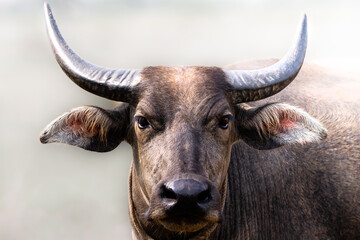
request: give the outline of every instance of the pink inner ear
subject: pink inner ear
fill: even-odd
[[[83,122],[78,119],[77,120],[73,119],[69,122],[68,127],[68,129],[72,131],[75,135],[81,135],[82,131],[83,133],[82,125],[83,127]]]
[[[285,130],[290,129],[296,127],[297,124],[292,120],[288,118],[284,118],[280,120],[280,124],[281,128],[284,128]]]
[[[78,117],[70,116],[68,120],[67,129],[71,131],[74,135],[78,136],[87,137],[91,137],[95,136],[98,132],[97,126],[93,125],[91,125],[82,119],[77,116]]]
[[[276,122],[275,125],[268,129],[271,134],[276,135],[283,133],[285,133],[290,130],[296,127],[297,125],[297,123],[286,114],[280,117],[279,122]]]

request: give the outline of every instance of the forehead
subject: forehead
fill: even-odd
[[[141,78],[139,104],[143,101],[150,102],[159,105],[163,103],[170,104],[184,104],[188,107],[193,107],[203,105],[201,102],[215,98],[218,100],[226,98],[226,91],[229,87],[225,78],[225,74],[221,68],[215,67],[147,67],[142,70],[141,74]]]
[[[228,100],[226,95],[226,91],[229,87],[225,78],[225,74],[221,68],[215,67],[164,67],[147,67],[142,70],[141,75],[141,82],[139,85],[139,95],[137,108],[140,112],[162,118],[172,118],[179,115],[186,116],[200,120],[206,118],[209,114],[213,115],[220,114],[214,112],[224,111],[229,108]]]
[[[215,85],[224,84],[225,82],[225,75],[224,71],[220,68],[216,67],[192,66],[169,67],[163,66],[157,66],[153,67],[147,67],[142,70],[141,73],[143,80],[148,81],[152,81],[152,83],[161,82],[161,83],[166,82],[170,84],[188,84],[193,85],[199,83],[214,83]]]

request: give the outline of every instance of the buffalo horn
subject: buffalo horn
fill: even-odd
[[[305,55],[307,43],[307,19],[305,14],[304,16],[301,25],[300,31],[293,45],[285,56],[278,62],[266,68],[255,70],[224,70],[226,74],[227,79],[231,85],[231,95],[234,103],[248,102],[263,99],[271,96],[279,92],[287,86],[297,75],[303,63]]]
[[[122,69],[110,69],[97,66],[90,63],[84,60],[73,51],[66,43],[59,30],[50,7],[48,3],[44,3],[44,7],[47,31],[50,42],[57,61],[69,78],[82,88],[96,95],[109,99],[117,101],[129,102],[131,98],[131,87],[135,85],[139,82],[139,78],[137,77],[138,70]]]

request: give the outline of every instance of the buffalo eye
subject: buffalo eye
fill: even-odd
[[[137,116],[137,121],[139,129],[145,129],[150,127],[150,124],[146,118],[144,117],[139,116],[138,118]]]
[[[219,120],[218,126],[222,129],[224,129],[224,130],[228,128],[230,120],[231,120],[231,115],[225,115],[227,116],[222,116]]]

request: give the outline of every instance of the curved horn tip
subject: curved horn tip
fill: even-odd
[[[44,9],[46,14],[51,13],[51,8],[49,3],[45,1],[44,4]]]
[[[305,13],[303,14],[302,25],[303,27],[307,27],[307,14]]]
[[[303,13],[303,22],[307,22],[307,14],[305,13]]]
[[[49,3],[48,2],[44,2],[44,13],[46,21],[46,25],[48,29],[48,26],[52,20],[53,16],[53,14]]]
[[[307,35],[307,15],[308,14],[304,13],[303,14],[302,20],[300,26],[300,31],[304,33],[303,34]]]

